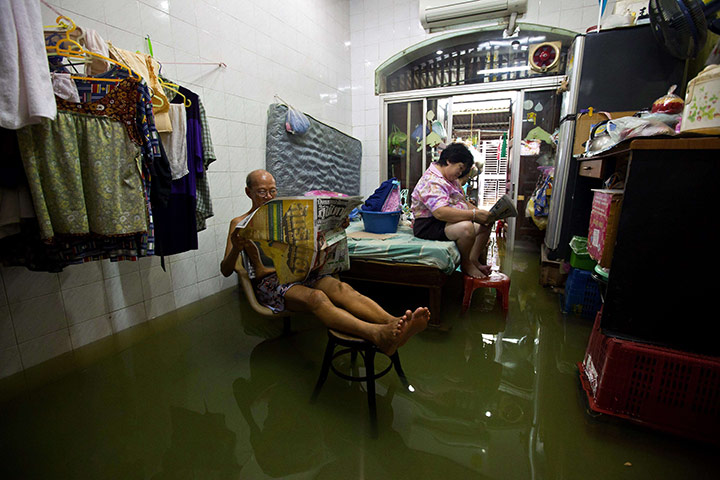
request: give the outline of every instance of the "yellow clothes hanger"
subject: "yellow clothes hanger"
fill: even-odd
[[[163,80],[159,79],[160,84],[165,88],[176,93],[181,96],[184,100],[183,104],[187,108],[191,106],[191,100],[189,99],[177,89],[179,85],[163,81]]]
[[[142,77],[130,68],[114,60],[97,53],[89,51],[76,41],[70,38],[70,34],[78,28],[73,20],[65,16],[59,16],[56,20],[59,26],[63,25],[61,21],[66,20],[70,25],[65,31],[65,37],[60,39],[54,46],[46,46],[47,55],[53,55],[62,56],[68,58],[84,59],[86,60],[92,57],[98,58],[117,66],[129,72],[131,77],[137,80],[142,80]],[[78,76],[70,75],[73,79],[97,81],[121,82],[121,79],[109,79],[96,77]]]

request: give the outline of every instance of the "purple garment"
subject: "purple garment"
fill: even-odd
[[[179,179],[172,181],[170,197],[167,208],[157,209],[154,213],[156,225],[156,241],[155,250],[157,255],[171,255],[198,249],[196,214],[196,195],[197,175],[203,171],[202,129],[200,119],[199,96],[184,87],[179,86],[177,90],[185,96],[176,95],[170,103],[183,103],[186,97],[191,103],[190,107],[186,107],[187,127],[186,131],[188,163],[188,174]]]

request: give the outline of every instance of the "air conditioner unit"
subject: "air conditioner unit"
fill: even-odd
[[[419,0],[419,14],[422,25],[428,31],[433,31],[457,25],[510,16],[513,13],[521,14],[527,12],[527,0]]]

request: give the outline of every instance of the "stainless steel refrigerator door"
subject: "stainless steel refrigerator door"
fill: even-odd
[[[568,90],[563,95],[560,116],[561,121],[568,115],[577,113],[577,103],[579,92],[579,86],[582,70],[583,54],[585,42],[585,35],[580,35],[575,38],[568,53],[568,58],[566,72],[568,83]]]
[[[582,66],[585,38],[582,34],[574,39],[569,55],[567,71],[568,81],[568,90],[563,95],[560,116],[561,121],[558,138],[558,145],[556,157],[552,198],[545,238],[545,244],[549,249],[554,250],[558,247],[561,233],[568,173],[573,152],[573,147],[575,128],[575,117]]]
[[[549,249],[553,250],[557,248],[560,240],[565,199],[565,193],[569,168],[572,155],[575,127],[575,120],[571,119],[567,119],[561,122],[558,139],[558,145],[550,210],[545,238],[545,244]]]

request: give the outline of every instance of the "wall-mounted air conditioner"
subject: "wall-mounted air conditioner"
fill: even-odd
[[[527,12],[527,0],[419,0],[419,7],[420,20],[424,28],[429,31],[437,30],[457,25],[498,18],[507,17],[514,13],[519,14]]]

